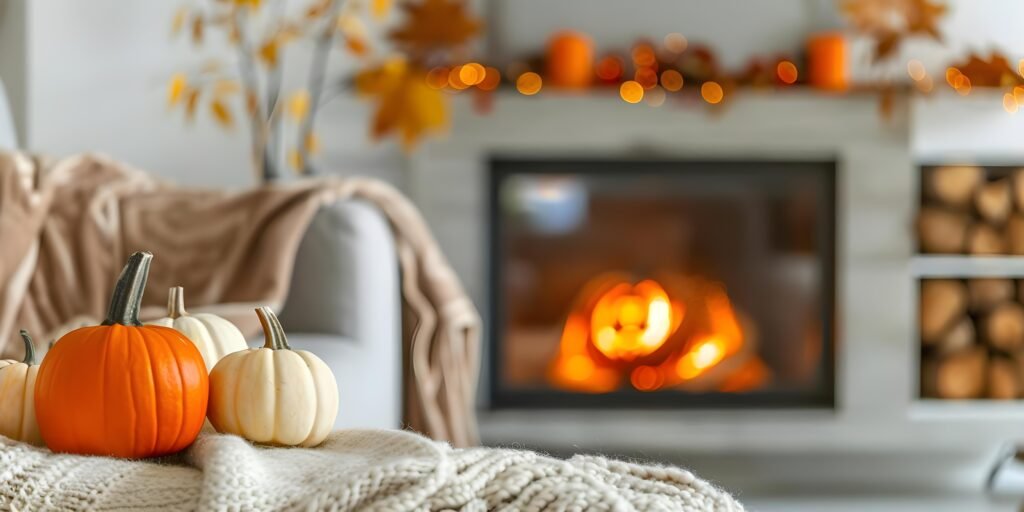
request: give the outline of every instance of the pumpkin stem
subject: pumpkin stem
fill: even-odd
[[[130,256],[117,281],[114,288],[107,316],[102,325],[110,325],[119,324],[129,326],[141,326],[138,316],[142,298],[144,292],[153,255],[148,252],[136,252]]]
[[[169,317],[175,319],[187,315],[184,304],[184,296],[183,287],[179,286],[176,286],[169,289],[168,306]]]
[[[287,341],[285,333],[278,319],[269,307],[264,306],[255,309],[265,334],[265,343],[264,348],[269,348],[275,350],[285,349],[290,350],[291,348]]]
[[[29,334],[25,329],[20,330],[20,335],[23,340],[25,348],[25,357],[22,362],[30,366],[35,364],[35,353],[34,344]]]

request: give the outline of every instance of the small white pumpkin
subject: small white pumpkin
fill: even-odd
[[[35,361],[35,354],[33,342],[25,330],[21,330],[20,334],[25,344],[25,356],[24,361],[0,360],[0,435],[16,440],[39,446],[45,446],[36,421],[34,398],[35,382],[39,367]]]
[[[168,316],[148,323],[148,325],[154,325],[173,328],[186,336],[197,347],[203,358],[207,371],[211,371],[218,361],[228,354],[249,348],[245,338],[238,328],[228,320],[212,314],[204,313],[190,314],[185,311],[183,287],[170,287],[168,299]]]
[[[338,411],[338,392],[335,378],[329,367],[320,359],[308,351],[291,349],[278,319],[268,307],[261,307],[256,309],[265,334],[265,346],[229,354],[216,364],[210,375],[210,398],[208,406],[208,418],[218,432],[236,434],[257,443],[287,446],[314,446],[322,442],[332,430]]]

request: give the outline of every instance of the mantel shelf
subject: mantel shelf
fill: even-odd
[[[915,277],[997,277],[1024,278],[1024,256],[981,256],[959,255],[920,255],[912,258],[910,264],[910,274]]]

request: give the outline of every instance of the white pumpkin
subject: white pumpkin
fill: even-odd
[[[20,333],[25,345],[25,358],[22,362],[11,360],[0,360],[0,435],[16,440],[39,446],[45,446],[42,438],[36,421],[34,399],[35,382],[39,367],[36,363],[33,343],[26,330],[21,330]]]
[[[245,338],[238,328],[228,320],[212,314],[204,313],[190,314],[185,311],[183,287],[170,287],[168,301],[168,316],[148,323],[150,325],[170,327],[182,333],[197,347],[203,358],[207,371],[211,371],[220,359],[229,354],[248,348]]]
[[[338,413],[338,393],[335,377],[326,363],[308,351],[291,350],[280,322],[268,307],[256,309],[265,334],[265,346],[228,354],[213,369],[210,376],[210,398],[208,406],[208,418],[218,432],[235,434],[255,442],[283,446],[314,446],[322,442],[331,431]]]

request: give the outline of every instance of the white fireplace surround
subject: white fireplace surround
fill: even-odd
[[[451,133],[445,140],[428,144],[409,159],[409,189],[482,312],[487,310],[487,197],[485,189],[489,158],[495,155],[529,158],[582,157],[837,161],[836,410],[681,410],[671,411],[491,410],[481,402],[481,431],[485,443],[528,446],[555,451],[599,450],[692,460],[729,460],[743,468],[760,467],[748,479],[820,481],[854,478],[865,481],[901,479],[978,490],[984,469],[1002,445],[1024,437],[1024,403],[949,403],[917,399],[916,287],[918,275],[1008,273],[1024,277],[1024,264],[1013,259],[991,259],[965,265],[962,259],[915,257],[912,226],[917,200],[919,164],[967,160],[983,163],[1024,163],[1024,154],[1013,142],[1022,139],[1022,123],[1001,111],[999,98],[987,95],[962,100],[947,97],[899,102],[891,120],[880,117],[877,96],[866,94],[832,98],[807,91],[746,93],[713,113],[693,98],[658,108],[626,104],[610,94],[520,96],[513,93],[500,93],[489,116],[475,114],[467,97],[455,99]],[[786,467],[785,460],[802,461]]]

